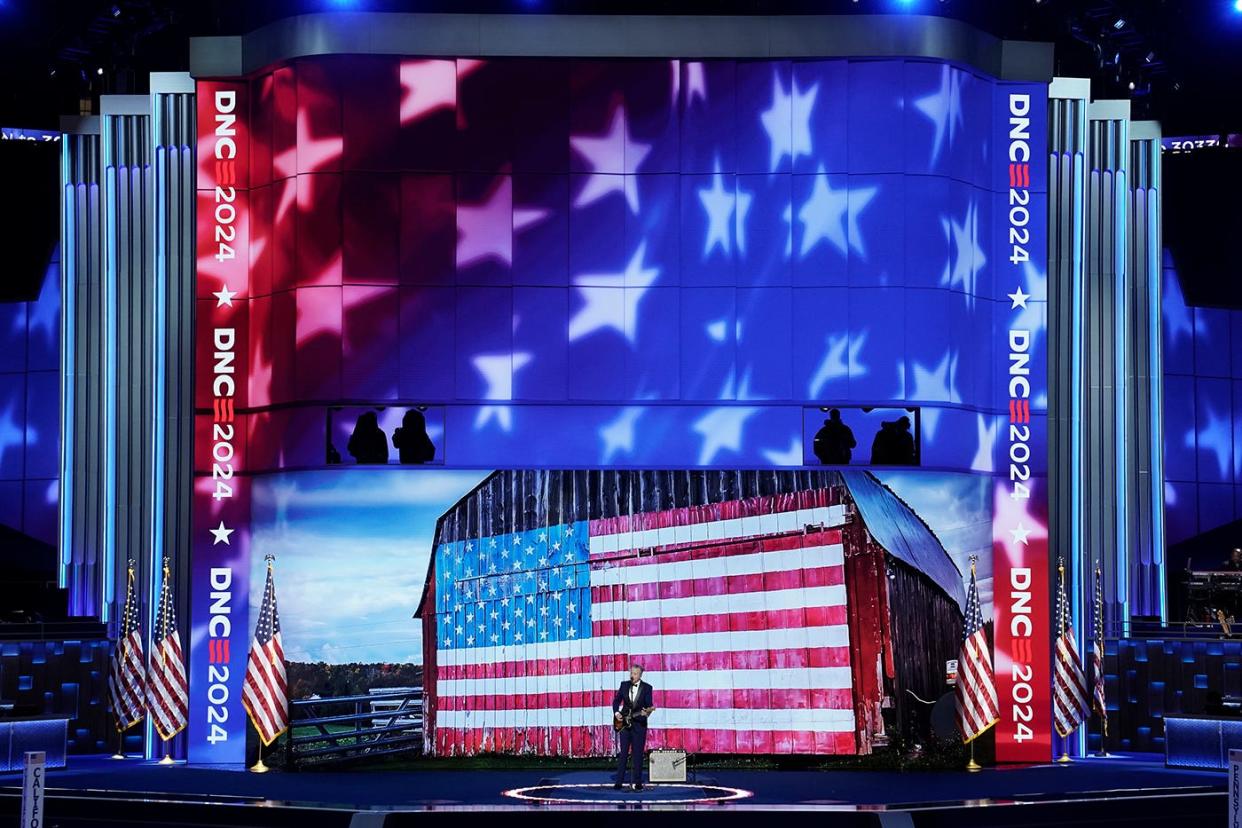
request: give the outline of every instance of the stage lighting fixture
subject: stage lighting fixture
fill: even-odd
[[[104,71],[103,67],[98,67],[96,71],[96,74],[100,76],[104,75]]]
[[[122,11],[119,5],[113,5],[111,8],[111,13],[114,18],[120,18]]]
[[[1135,82],[1131,80],[1128,84],[1128,89],[1132,91],[1135,90],[1136,86]]]
[[[1242,13],[1242,0],[1234,0],[1233,7],[1236,12]]]
[[[1126,19],[1118,17],[1114,22],[1112,27],[1116,30],[1120,30],[1124,28],[1126,24]]]

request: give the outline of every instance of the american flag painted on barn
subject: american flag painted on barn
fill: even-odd
[[[681,509],[575,522],[440,544],[436,551],[435,751],[442,756],[490,751],[604,755],[614,752],[610,697],[631,661],[641,663],[655,689],[655,713],[648,745],[704,752],[848,754],[857,751],[842,534],[846,507],[835,505],[729,518],[729,508],[713,510],[718,519],[702,520],[704,513]]]

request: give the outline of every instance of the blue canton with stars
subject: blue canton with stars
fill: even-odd
[[[580,640],[591,636],[588,526],[584,523],[560,525],[440,544],[436,549],[437,607],[437,648],[444,649],[508,646]]]

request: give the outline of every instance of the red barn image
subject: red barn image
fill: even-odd
[[[440,756],[491,752],[600,757],[614,752],[610,697],[631,663],[641,664],[656,693],[648,747],[678,748],[697,754],[865,754],[886,743],[894,728],[909,729],[917,718],[912,695],[934,699],[945,690],[945,662],[958,654],[965,597],[962,575],[930,528],[876,476],[864,471],[496,471],[441,516],[419,612],[424,632],[426,750]]]

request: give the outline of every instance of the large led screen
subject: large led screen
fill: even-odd
[[[569,755],[606,755],[614,752],[608,702],[631,662],[642,663],[656,691],[650,744],[702,752],[867,754],[879,735],[909,732],[923,714],[910,703],[882,707],[884,697],[949,693],[945,661],[956,657],[970,558],[977,557],[984,612],[990,609],[991,502],[987,481],[971,475],[916,472],[614,472],[395,470],[352,469],[273,475],[255,483],[250,613],[257,613],[267,556],[274,555],[290,697],[357,695],[394,687],[424,686],[430,752],[445,755],[492,751]]]
[[[301,58],[245,79],[199,84],[198,339],[194,594],[196,636],[191,648],[191,755],[199,761],[240,761],[240,677],[210,655],[244,651],[250,634],[241,623],[253,562],[250,492],[268,473],[392,464],[382,474],[425,474],[427,462],[452,470],[818,469],[820,475],[862,475],[882,430],[881,455],[931,471],[967,473],[991,482],[997,619],[998,753],[1009,759],[1040,760],[1049,753],[1047,618],[1045,272],[1046,87],[999,81],[962,67],[932,60],[432,60],[379,56]],[[814,443],[834,408],[854,418],[850,466],[824,465]],[[1038,606],[1024,640],[1011,641],[1010,607]],[[879,713],[855,707],[855,725]]]

